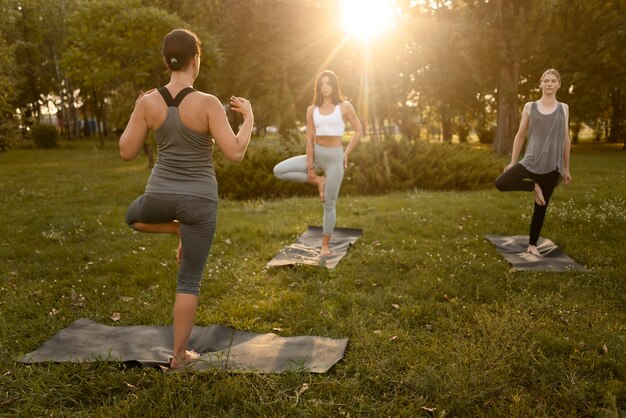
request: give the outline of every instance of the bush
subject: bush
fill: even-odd
[[[374,142],[366,142],[359,144],[349,161],[350,166],[346,172],[342,186],[342,192],[352,194],[380,194],[396,191],[420,189],[435,190],[471,190],[490,187],[501,170],[502,164],[489,151],[475,148],[467,144],[432,143],[423,141],[386,140]],[[317,189],[308,184],[284,182],[275,178],[272,171],[275,164],[287,158],[306,153],[304,140],[286,140],[273,137],[267,137],[251,142],[244,160],[240,163],[227,162],[219,151],[216,152],[215,165],[221,196],[236,199],[268,198],[299,195],[317,195]]]
[[[479,138],[480,143],[485,144],[491,144],[494,142],[495,138],[495,132],[494,128],[481,128],[476,131]]]
[[[16,122],[11,118],[0,118],[0,152],[7,151],[12,148],[18,136],[18,127]]]
[[[38,148],[53,148],[57,147],[59,139],[59,133],[56,127],[49,125],[42,124],[38,124],[33,127],[31,134],[33,140]]]

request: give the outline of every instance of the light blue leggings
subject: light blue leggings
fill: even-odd
[[[344,174],[343,147],[326,147],[314,144],[314,164],[316,171],[322,171],[327,178],[324,189],[324,204],[323,227],[323,234],[327,235],[331,235],[334,229],[336,220],[336,203]],[[295,182],[305,183],[308,181],[307,172],[307,159],[306,155],[300,155],[283,161],[276,165],[273,170],[275,176],[281,180]]]

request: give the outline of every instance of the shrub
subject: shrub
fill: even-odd
[[[59,138],[59,133],[56,127],[50,125],[40,124],[36,124],[33,128],[31,133],[33,140],[38,148],[53,148],[57,147]]]
[[[0,118],[0,152],[7,151],[12,148],[18,136],[18,128],[17,124],[13,118]]]
[[[475,148],[467,144],[430,143],[424,141],[385,140],[381,141],[361,143],[350,157],[349,162],[350,166],[346,172],[342,186],[342,192],[352,194],[379,194],[397,191],[420,189],[437,190],[471,190],[490,187],[501,170],[502,164],[487,150]],[[226,161],[220,152],[216,152],[215,164],[221,196],[236,199],[266,198],[299,195],[316,195],[316,188],[307,184],[284,182],[275,178],[272,171],[275,164],[289,157],[304,154],[305,147],[303,139],[289,140],[272,137],[267,137],[251,142],[245,159],[239,164]]]
[[[481,128],[476,131],[479,138],[479,141],[483,144],[491,144],[494,142],[495,136],[495,132],[494,128]]]

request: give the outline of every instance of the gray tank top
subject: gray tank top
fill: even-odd
[[[166,119],[163,125],[154,132],[157,145],[158,157],[149,179],[145,190],[146,194],[162,193],[171,194],[181,194],[205,198],[216,201],[218,200],[218,192],[215,172],[212,161],[212,155],[214,140],[206,133],[195,132],[184,126],[180,118],[178,107],[186,95],[194,91],[191,87],[183,89],[174,99],[164,86],[158,89],[168,106]]]
[[[563,147],[565,128],[565,113],[561,103],[557,103],[557,109],[550,114],[543,114],[538,110],[536,101],[531,104],[528,137],[528,142],[525,154],[520,163],[531,172],[537,174],[545,174],[558,170],[563,178]]]

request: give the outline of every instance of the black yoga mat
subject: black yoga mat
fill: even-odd
[[[485,238],[495,245],[499,253],[514,267],[519,270],[554,271],[562,272],[577,271],[587,271],[584,267],[578,264],[550,240],[545,238],[539,238],[537,248],[542,256],[536,256],[526,252],[528,245],[529,237],[523,235],[511,236],[485,235]]]
[[[237,331],[221,325],[213,325],[206,327],[194,326],[188,347],[201,355],[200,360],[188,368],[195,370],[203,370],[252,371],[264,373],[278,373],[291,370],[325,373],[336,363],[343,358],[348,339],[335,339],[313,336],[280,337],[272,333],[261,334]],[[18,361],[22,363],[63,362],[83,362],[104,361],[138,363],[145,367],[167,366],[172,352],[173,330],[172,326],[106,326],[87,319],[79,319],[58,333],[36,350],[21,357]]]
[[[281,249],[277,255],[266,264],[265,268],[280,266],[300,264],[319,266],[325,267],[331,269],[335,268],[339,262],[346,254],[349,248],[362,234],[362,229],[342,228],[335,228],[331,237],[330,246],[331,254],[326,256],[320,256],[319,253],[321,248],[322,234],[322,227],[309,226],[304,234],[298,237],[295,243],[288,245]]]

